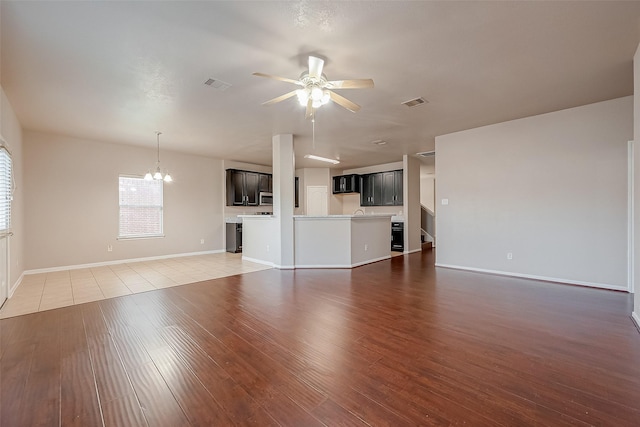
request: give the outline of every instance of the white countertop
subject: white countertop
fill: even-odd
[[[331,215],[321,216],[299,215],[294,215],[293,218],[303,220],[307,219],[312,220],[320,219],[333,220],[340,220],[349,219],[366,220],[384,218],[390,218],[390,221],[395,222],[404,222],[405,220],[404,216],[388,214],[358,215],[346,214],[344,215]],[[239,215],[224,218],[226,223],[242,223],[244,218],[255,219],[269,219],[274,218],[274,215],[259,215],[248,214],[244,215]]]

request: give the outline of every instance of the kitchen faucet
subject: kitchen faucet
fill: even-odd
[[[361,209],[357,209],[355,210],[353,215],[357,215],[358,211],[359,212],[363,215],[366,213]]]

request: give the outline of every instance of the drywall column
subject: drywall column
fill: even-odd
[[[420,230],[421,215],[420,200],[420,163],[417,158],[407,155],[403,155],[403,205],[405,220],[404,229],[405,253],[417,252],[421,250]]]
[[[289,134],[273,135],[272,142],[273,164],[273,212],[275,224],[274,231],[274,248],[276,252],[274,256],[274,266],[283,269],[294,269],[294,227],[293,218],[295,201],[294,196],[295,168],[295,162],[293,146],[293,135]]]

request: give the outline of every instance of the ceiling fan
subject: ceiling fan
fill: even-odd
[[[308,71],[303,72],[298,80],[290,79],[257,72],[252,75],[278,80],[295,84],[303,88],[295,90],[265,102],[261,105],[270,105],[297,96],[299,102],[302,106],[306,106],[306,119],[313,118],[315,110],[330,101],[334,102],[348,110],[356,113],[361,107],[353,102],[334,92],[335,89],[348,89],[371,88],[375,87],[372,79],[357,79],[329,81],[326,76],[322,73],[324,65],[324,60],[314,56],[309,56],[308,63],[309,64]]]

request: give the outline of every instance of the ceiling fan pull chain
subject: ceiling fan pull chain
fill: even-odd
[[[316,152],[315,151],[315,114],[314,117],[312,119],[312,151]]]

